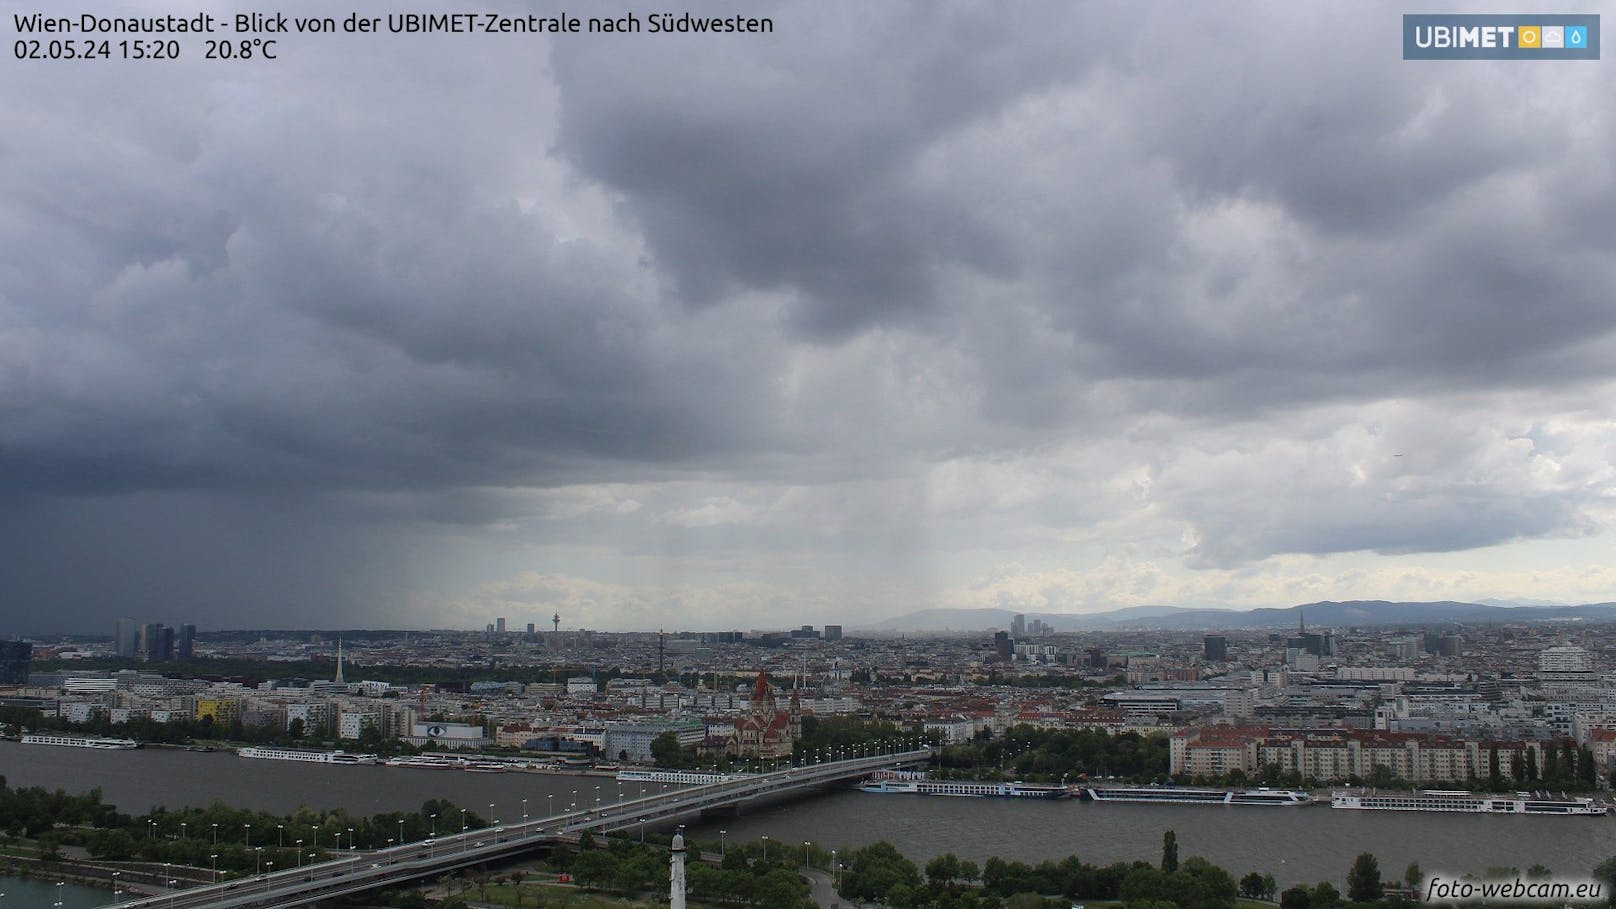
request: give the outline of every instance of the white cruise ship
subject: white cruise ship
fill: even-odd
[[[1602,816],[1608,813],[1607,807],[1591,798],[1583,797],[1554,796],[1546,793],[1477,794],[1466,791],[1442,790],[1418,790],[1411,792],[1370,793],[1346,791],[1332,792],[1331,807],[1358,810],[1385,810],[1439,812],[1591,816]]]
[[[377,760],[374,755],[362,754],[354,754],[338,751],[325,752],[302,750],[256,747],[250,746],[237,749],[237,755],[244,758],[278,760],[347,765],[376,764]]]
[[[650,782],[692,785],[703,785],[724,782],[740,778],[745,775],[676,770],[622,769],[616,775],[617,780],[627,782]]]
[[[431,755],[420,755],[416,756],[398,757],[390,759],[385,762],[387,766],[416,768],[417,769],[459,769],[467,767],[471,762],[465,759]]]
[[[1307,792],[1263,788],[1248,790],[1228,790],[1149,786],[1145,787],[1089,787],[1081,790],[1085,799],[1100,802],[1117,802],[1183,804],[1217,804],[1291,807],[1309,804],[1312,798]]]
[[[21,743],[109,750],[129,750],[139,748],[141,744],[132,739],[81,737],[47,734],[28,734],[21,737]]]
[[[940,780],[930,779],[923,771],[889,771],[876,773],[859,785],[861,792],[885,794],[911,794],[954,797],[987,797],[1049,799],[1067,798],[1070,794],[1064,786],[1018,782],[995,782]]]

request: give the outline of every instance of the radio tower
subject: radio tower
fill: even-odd
[[[658,673],[663,675],[665,666],[664,653],[665,631],[659,628],[658,636]]]
[[[553,633],[558,634],[559,632],[559,614],[557,613],[552,616]]]

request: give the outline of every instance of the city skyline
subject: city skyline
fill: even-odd
[[[164,616],[201,627],[465,627],[568,619],[601,630],[856,625],[935,607],[1080,614],[1148,604],[1249,609],[1333,599],[1616,601],[1612,502],[1616,502],[1616,217],[1611,206],[1616,130],[1600,61],[1402,61],[1401,10],[1354,5],[955,5],[764,3],[770,35],[285,36],[276,61],[63,67],[13,61],[0,112],[11,124],[0,194],[0,632],[108,632],[122,616]]]

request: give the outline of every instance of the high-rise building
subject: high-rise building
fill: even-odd
[[[831,642],[838,641],[842,639],[843,630],[841,625],[832,625],[826,624],[823,630],[823,637],[826,642]]]
[[[174,630],[161,623],[148,623],[142,627],[138,649],[141,656],[148,662],[168,661],[173,659],[174,645]]]
[[[120,618],[116,621],[114,643],[115,654],[119,657],[126,658],[134,658],[137,654],[139,633],[138,626],[133,618]]]
[[[495,629],[497,634],[505,634],[507,630],[506,618],[500,616],[496,621]]]
[[[536,628],[535,623],[529,622],[526,626],[526,633],[531,636],[531,635],[535,634]]]
[[[1108,667],[1109,663],[1108,655],[1100,648],[1094,647],[1086,650],[1086,657],[1088,668],[1104,669]]]
[[[1027,632],[1026,619],[1025,614],[1015,614],[1012,620],[1012,626],[1010,632],[1011,637],[1019,640],[1026,637]]]
[[[1227,642],[1226,637],[1219,635],[1206,635],[1204,639],[1204,657],[1207,662],[1223,662],[1227,660]]]
[[[182,660],[192,659],[194,655],[194,644],[196,633],[196,625],[189,623],[184,623],[180,628],[176,648],[178,658]]]
[[[1004,631],[997,631],[994,636],[995,654],[1001,662],[1010,662],[1012,658],[1012,646],[1010,634]]]
[[[20,641],[0,641],[0,684],[9,685],[23,685],[27,683],[31,657],[32,643]]]

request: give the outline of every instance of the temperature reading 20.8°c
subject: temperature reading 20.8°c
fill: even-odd
[[[270,39],[252,38],[254,39],[224,40],[210,39],[206,41],[205,59],[230,60],[238,59],[242,60],[259,59],[272,60],[277,59],[276,40]]]

